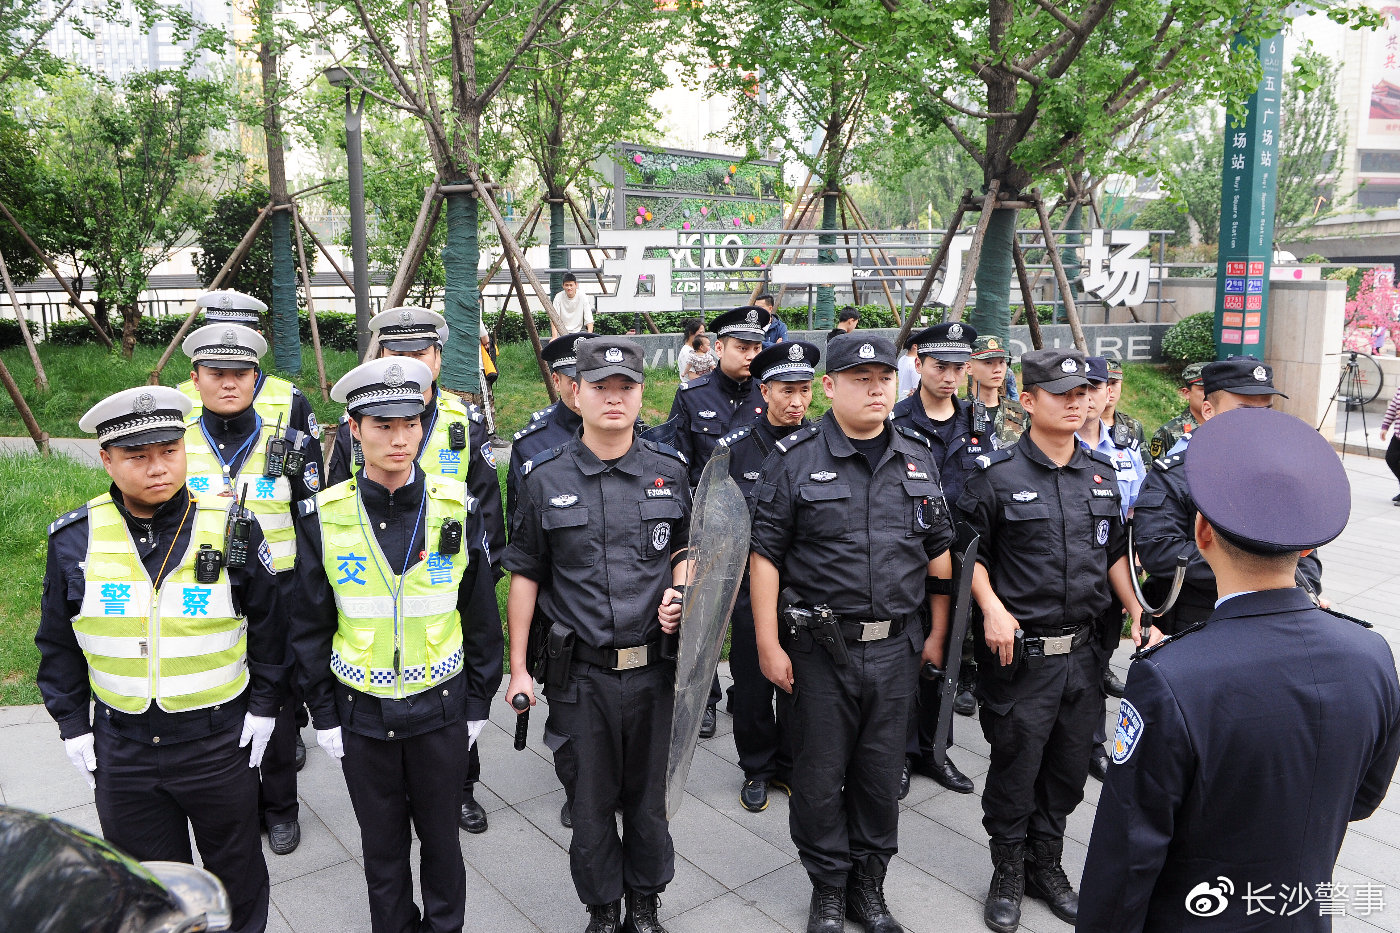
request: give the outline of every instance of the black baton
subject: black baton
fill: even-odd
[[[516,727],[514,741],[514,748],[518,751],[525,749],[527,741],[530,702],[527,695],[522,692],[516,694],[511,701],[511,705],[517,712],[518,717]]]

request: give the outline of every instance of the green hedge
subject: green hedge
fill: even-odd
[[[318,312],[317,316],[318,328],[324,350],[352,350],[357,348],[354,314],[334,312]],[[143,318],[137,329],[137,345],[163,348],[169,345],[183,322],[184,317],[172,315],[160,318]],[[96,335],[86,320],[60,322],[50,325],[48,343],[57,346],[71,347],[98,343]],[[9,321],[0,321],[0,350],[18,345],[21,341],[17,325]],[[304,347],[311,347],[310,325],[306,311],[299,313],[301,341]]]
[[[1175,323],[1163,337],[1162,346],[1163,355],[1170,361],[1184,366],[1192,363],[1214,361],[1216,353],[1214,338],[1214,312],[1203,312],[1187,317]]]
[[[21,346],[23,342],[18,321],[8,320],[0,320],[0,350]],[[29,326],[31,334],[37,341],[41,335],[39,326],[31,321]]]

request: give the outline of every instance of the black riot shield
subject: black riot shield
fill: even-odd
[[[956,537],[952,547],[954,591],[950,610],[949,639],[944,666],[945,674],[940,689],[939,715],[931,754],[934,762],[941,767],[946,759],[946,749],[950,732],[960,664],[970,616],[972,579],[980,538],[967,523],[958,522],[955,526]]]

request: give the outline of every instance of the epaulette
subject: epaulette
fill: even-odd
[[[993,451],[987,454],[977,456],[975,460],[981,469],[985,470],[998,463],[1011,459],[1014,452],[1014,448],[1007,448]]]
[[[679,391],[689,391],[709,383],[712,377],[712,373],[706,373],[680,385]]]
[[[931,449],[931,444],[928,438],[921,433],[911,428],[901,425],[894,425],[895,430],[904,436],[921,444],[925,447]]]
[[[675,448],[665,443],[648,439],[643,439],[643,443],[648,449],[674,458],[684,465],[688,465],[688,460],[682,452]]]
[[[564,449],[566,445],[560,445],[558,446],[541,452],[531,459],[525,462],[521,468],[521,476],[527,475],[535,468],[557,457]]]
[[[341,415],[339,419],[339,424],[348,424],[350,419],[347,412]]]
[[[1177,466],[1183,462],[1183,458],[1180,453],[1167,457],[1162,457],[1153,461],[1154,469],[1169,470]]]
[[[88,506],[86,503],[76,509],[63,514],[50,524],[47,531],[48,535],[52,535],[57,531],[81,519],[86,519],[88,514]]]
[[[513,435],[513,440],[517,441],[537,431],[541,430],[546,426],[546,422],[542,420],[533,420]],[[537,418],[539,413],[535,413]]]
[[[1205,627],[1209,620],[1203,620],[1187,626],[1175,633],[1164,638],[1157,643],[1148,647],[1139,649],[1131,656],[1132,660],[1149,657],[1161,648]]]
[[[776,449],[781,453],[785,454],[797,445],[814,437],[819,433],[820,427],[819,423],[814,422],[803,426],[792,434],[775,443]]]
[[[296,503],[299,517],[305,517],[317,511],[317,503],[315,497],[311,497],[300,501]]]
[[[725,436],[718,441],[718,445],[728,447],[749,435],[753,429],[753,425],[747,425]]]
[[[485,419],[483,414],[475,403],[469,406],[466,413],[469,420],[479,424],[484,423]]]
[[[1107,467],[1113,468],[1114,464],[1111,458],[1106,454],[1098,450],[1085,447],[1084,452],[1093,460]]]

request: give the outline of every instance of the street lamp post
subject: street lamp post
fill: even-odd
[[[329,83],[345,90],[345,116],[349,181],[349,201],[351,221],[352,257],[358,356],[363,361],[369,345],[369,277],[366,230],[361,123],[366,97],[363,87],[367,74],[366,69],[333,66],[323,71]],[[357,86],[361,88],[358,103],[352,105],[353,92]]]

